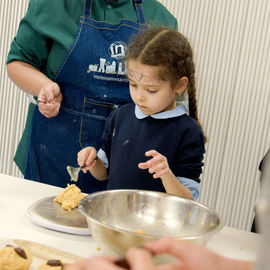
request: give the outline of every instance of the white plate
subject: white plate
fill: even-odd
[[[36,202],[30,206],[27,210],[27,214],[31,221],[35,223],[40,226],[50,229],[72,234],[87,235],[91,235],[90,230],[88,226],[86,218],[81,214],[77,207],[70,211],[64,210],[61,205],[53,201],[55,197],[46,197]]]

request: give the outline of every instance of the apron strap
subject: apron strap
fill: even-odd
[[[142,4],[142,0],[133,0],[133,2],[135,6],[136,11],[139,24],[145,24],[145,18],[143,12]],[[91,18],[92,2],[92,0],[85,0],[85,3],[84,16],[87,17]]]
[[[92,3],[92,0],[85,0],[85,6],[84,13],[84,17],[88,17],[91,18]]]
[[[139,24],[145,24],[145,18],[143,12],[142,4],[142,0],[133,0],[135,7]]]

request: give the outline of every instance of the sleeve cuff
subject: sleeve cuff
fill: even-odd
[[[193,201],[194,200],[198,200],[200,193],[200,183],[196,182],[195,180],[183,177],[178,177],[177,175],[177,178],[181,184],[182,184],[188,188],[192,194]]]
[[[98,158],[102,160],[104,163],[106,168],[108,169],[109,165],[109,163],[105,152],[100,148],[97,154]]]

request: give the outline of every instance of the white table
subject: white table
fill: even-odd
[[[28,240],[36,242],[60,249],[73,254],[83,257],[88,257],[95,254],[100,254],[94,241],[91,236],[73,235],[44,228],[32,223],[26,214],[27,208],[36,201],[42,198],[50,196],[55,196],[63,189],[53,186],[39,183],[32,181],[1,174],[0,175],[0,238],[21,239]],[[224,227],[219,233],[211,238],[207,245],[208,248],[222,255],[232,258],[248,260],[254,260],[257,255],[257,251],[260,243],[261,235],[228,227]]]

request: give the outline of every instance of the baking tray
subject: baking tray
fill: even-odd
[[[73,263],[77,261],[83,260],[83,258],[66,252],[40,243],[25,240],[13,239],[4,238],[0,237],[0,249],[4,248],[7,245],[11,245],[15,247],[27,248],[33,256],[33,260],[29,270],[37,270],[40,265],[46,263],[48,260],[55,259],[61,260],[63,263],[67,263],[68,264]]]
[[[54,202],[54,197],[46,197],[39,200],[29,206],[27,210],[27,214],[31,221],[40,226],[50,229],[63,232],[72,234],[87,235],[91,234],[90,230],[88,226],[86,218],[81,214],[77,207],[70,211],[64,210],[60,204]]]

